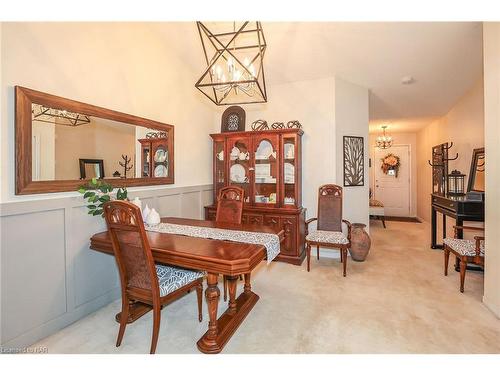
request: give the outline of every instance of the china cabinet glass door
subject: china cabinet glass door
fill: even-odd
[[[279,172],[278,153],[279,135],[262,135],[254,138],[253,152],[254,168],[253,180],[254,184],[253,195],[255,205],[266,205],[277,206],[279,197]]]
[[[167,146],[166,139],[165,142],[155,140],[152,144],[153,145],[152,161],[151,159],[152,165],[152,171],[153,177],[168,177],[169,165],[169,152]]]
[[[151,149],[149,141],[148,143],[142,143],[142,169],[141,174],[142,172],[142,177],[151,177],[150,172],[150,161]]]
[[[229,185],[233,185],[238,186],[244,190],[245,197],[244,200],[246,203],[250,203],[251,192],[250,177],[250,173],[252,169],[250,157],[250,137],[232,137],[228,138],[227,149],[228,167]]]
[[[215,193],[216,200],[219,194],[219,190],[225,186],[226,180],[225,163],[225,159],[224,140],[214,141],[214,152],[215,156],[214,161],[214,171]]]
[[[282,203],[284,207],[296,206],[298,197],[297,180],[298,159],[297,156],[297,138],[294,136],[283,136],[282,152],[283,161],[283,201]]]

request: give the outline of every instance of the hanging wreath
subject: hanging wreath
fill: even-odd
[[[397,178],[400,165],[400,157],[395,155],[391,153],[381,159],[382,163],[381,167],[382,171],[386,174],[389,174],[389,170],[393,170],[395,174],[395,178],[396,176]]]

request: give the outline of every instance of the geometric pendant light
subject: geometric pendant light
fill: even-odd
[[[266,43],[261,23],[257,21],[251,22],[230,22],[207,23],[197,22],[198,29],[205,58],[206,67],[200,78],[195,85],[201,92],[217,105],[225,105],[259,103],[267,102],[263,61],[266,48]]]

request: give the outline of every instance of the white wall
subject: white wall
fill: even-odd
[[[188,69],[174,49],[170,48],[165,36],[146,23],[3,23],[1,37],[1,70],[2,82],[0,87],[1,99],[1,202],[73,196],[77,193],[68,193],[21,196],[14,196],[14,86],[18,85],[88,103],[175,125],[175,187],[211,183],[211,143],[208,134],[212,129],[213,106],[193,87],[198,75]],[[193,26],[193,38],[199,38]]]
[[[343,135],[363,136],[365,140],[365,187],[344,187],[344,217],[353,222],[368,223],[368,90],[338,78],[330,78],[300,81],[268,86],[268,103],[242,106],[246,112],[246,131],[251,130],[251,123],[259,119],[266,120],[269,125],[275,122],[287,122],[291,120],[297,120],[302,124],[304,132],[303,139],[302,198],[303,206],[307,208],[307,218],[315,217],[317,212],[317,194],[319,186],[329,183],[343,184]],[[221,108],[215,115],[214,124],[214,132],[219,132],[221,115],[225,108]]]
[[[250,131],[252,122],[259,119],[266,120],[269,126],[275,122],[287,122],[291,120],[297,120],[302,124],[304,132],[302,143],[303,148],[302,155],[303,159],[302,178],[302,205],[307,208],[307,218],[315,217],[317,209],[317,193],[319,185],[336,182],[336,171],[335,166],[338,161],[335,151],[335,96],[334,77],[316,80],[300,81],[268,86],[268,103],[241,106],[246,110],[246,130]],[[220,132],[220,124],[223,107],[217,112],[214,119],[214,132]]]
[[[410,157],[411,161],[410,172],[411,176],[410,195],[410,217],[415,217],[417,213],[417,137],[416,133],[403,133],[395,132],[397,133],[390,133],[394,140],[394,145],[410,145]],[[369,171],[370,187],[374,192],[374,181],[375,179],[374,174],[375,168],[380,168],[381,161],[374,158],[374,153],[376,145],[376,138],[381,134],[377,133],[372,133],[369,137],[370,156],[372,161],[372,166]]]
[[[344,195],[343,214],[344,218],[352,222],[363,223],[367,225],[367,232],[369,229],[369,169],[368,165],[369,155],[368,139],[369,123],[369,102],[368,89],[351,83],[336,76],[335,81],[335,122],[336,126],[335,130],[336,158],[336,183],[341,186],[343,185],[343,136],[360,136],[364,138],[364,163],[365,167],[364,186],[350,187],[344,187],[343,191]]]
[[[486,170],[486,201],[485,214],[486,238],[485,261],[484,302],[500,319],[500,195],[500,148],[500,23],[483,23],[484,71],[485,136]]]
[[[417,133],[417,150],[418,188],[417,208],[418,216],[426,221],[430,222],[431,201],[430,196],[432,189],[432,169],[428,164],[428,160],[431,159],[432,147],[445,142],[453,142],[449,157],[454,157],[458,151],[459,159],[449,162],[449,171],[457,169],[466,174],[468,178],[473,149],[483,147],[485,139],[484,132],[484,108],[483,77],[480,77],[476,83],[450,110],[446,115],[434,121]],[[449,233],[453,233],[451,226]]]

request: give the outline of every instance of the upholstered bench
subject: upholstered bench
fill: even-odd
[[[383,227],[386,228],[385,222],[385,218],[384,205],[379,201],[374,199],[370,199],[369,202],[369,212],[370,218],[378,219],[382,221]]]

